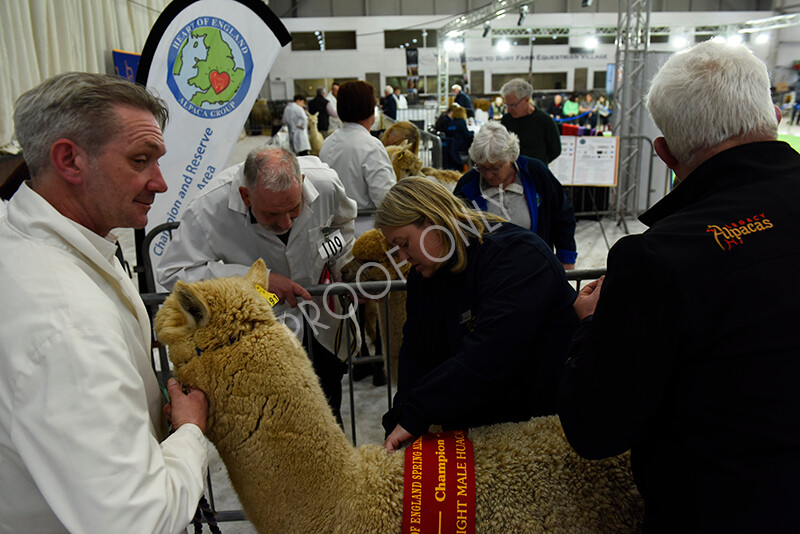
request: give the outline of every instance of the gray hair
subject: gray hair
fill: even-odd
[[[505,100],[510,94],[514,94],[518,100],[527,100],[531,98],[533,94],[533,88],[531,84],[520,78],[515,78],[505,83],[501,88],[500,92],[504,99]]]
[[[144,87],[117,76],[76,72],[68,72],[50,78],[20,96],[15,103],[14,120],[16,137],[23,150],[24,158],[33,177],[49,166],[50,150],[56,140],[66,138],[76,143],[92,157],[97,156],[110,140],[115,137],[118,129],[117,109],[123,105],[150,111],[162,129],[168,120],[168,109],[164,101],[148,92]]]
[[[517,160],[520,153],[520,144],[518,136],[514,133],[510,132],[501,124],[497,121],[489,121],[481,127],[474,137],[473,142],[469,150],[469,156],[476,164],[495,163],[509,163]]]
[[[300,182],[301,172],[296,156],[291,152],[279,147],[270,147],[266,148],[257,148],[249,152],[245,160],[243,172],[245,188],[252,190],[258,186],[273,192],[280,192],[288,190],[295,181]]]
[[[704,151],[729,139],[739,137],[755,140],[773,140],[777,138],[777,121],[771,97],[769,76],[766,66],[744,46],[735,46],[707,41],[670,57],[653,79],[646,101],[647,108],[664,137],[669,148],[678,161],[690,166],[696,165]]]

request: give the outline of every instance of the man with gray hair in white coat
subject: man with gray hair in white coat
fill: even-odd
[[[151,323],[140,295],[116,258],[113,228],[144,228],[154,196],[168,189],[157,163],[166,150],[161,129],[168,116],[166,104],[142,87],[115,76],[71,72],[56,76],[18,97],[14,115],[16,133],[32,177],[18,188],[0,219],[0,434],[0,533],[130,532],[184,533],[202,494],[207,462],[207,443],[203,434],[207,417],[207,400],[201,390],[184,391],[173,378],[166,385],[172,401],[162,413],[162,395],[151,364]],[[164,413],[169,414],[174,432],[167,437]]]
[[[340,268],[350,260],[357,209],[355,201],[347,196],[336,172],[314,156],[296,157],[283,148],[269,148],[252,150],[244,162],[223,171],[209,187],[187,205],[177,229],[156,270],[158,282],[169,289],[180,279],[187,282],[226,276],[243,276],[257,259],[262,258],[270,270],[268,291],[276,295],[279,302],[274,308],[275,313],[302,341],[305,323],[315,334],[304,342],[310,349],[313,365],[335,415],[340,422],[341,380],[347,366],[334,354],[336,333],[342,312],[338,305],[332,311],[329,303],[318,297],[313,299],[304,287],[340,280]],[[344,359],[347,347],[342,346],[339,352]]]

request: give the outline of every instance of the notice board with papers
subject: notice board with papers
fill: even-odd
[[[618,149],[619,137],[560,136],[562,149],[560,156],[549,164],[549,168],[563,186],[589,186],[612,187],[617,186]]]

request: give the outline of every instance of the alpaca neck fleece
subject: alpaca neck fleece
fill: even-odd
[[[248,517],[261,532],[332,532],[337,495],[341,495],[343,485],[351,484],[347,472],[355,474],[353,449],[338,426],[323,395],[306,353],[279,322],[257,328],[228,349],[226,357],[211,363],[216,367],[208,373],[219,380],[214,386],[215,394],[209,395],[214,422],[209,434],[225,464]]]

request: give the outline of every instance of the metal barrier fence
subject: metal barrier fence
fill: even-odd
[[[433,126],[439,114],[438,106],[410,106],[406,109],[398,109],[396,116],[398,121],[405,121],[414,122],[421,130],[425,129],[429,126]]]

